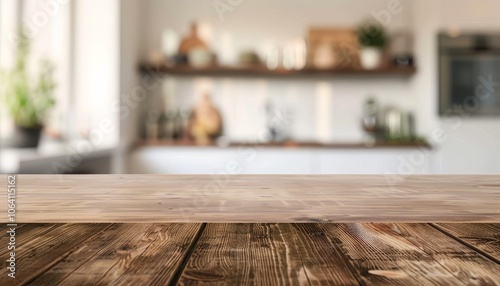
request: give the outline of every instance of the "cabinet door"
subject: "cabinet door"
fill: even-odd
[[[234,172],[233,170],[238,168],[237,154],[231,149],[212,148],[208,147],[207,148],[171,147],[145,147],[139,149],[132,153],[129,164],[131,173],[175,174],[215,174],[223,172]]]
[[[312,151],[305,149],[298,150],[290,149],[270,148],[268,149],[256,149],[253,154],[254,156],[247,157],[246,161],[243,166],[243,172],[246,174],[312,174]]]
[[[232,148],[193,148],[171,147],[167,148],[163,147],[147,147],[136,150],[131,156],[130,165],[130,173],[181,174],[216,174],[220,173],[235,174],[311,174],[311,152],[306,150],[293,150],[256,148],[249,146],[250,147]]]
[[[423,149],[364,149],[362,150],[332,150],[318,151],[316,155],[319,162],[320,170],[321,174],[416,174],[430,173],[430,155],[429,150]]]

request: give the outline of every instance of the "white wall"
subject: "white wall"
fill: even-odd
[[[119,53],[120,61],[120,79],[119,92],[120,96],[118,106],[121,111],[119,115],[120,121],[120,142],[117,152],[118,153],[113,164],[113,169],[115,173],[124,173],[128,171],[128,152],[137,139],[139,119],[138,114],[138,108],[134,108],[136,101],[130,101],[132,89],[140,85],[140,79],[137,68],[141,58],[143,28],[144,4],[142,0],[122,0],[120,3],[120,49]]]
[[[375,95],[382,104],[399,106],[404,109],[413,110],[418,99],[408,90],[408,79],[380,79],[344,77],[337,78],[285,80],[245,79],[197,79],[193,81],[186,79],[172,82],[165,90],[175,94],[175,100],[184,108],[190,108],[198,95],[208,90],[214,95],[216,103],[222,110],[225,121],[226,135],[236,140],[253,140],[265,126],[264,113],[265,102],[269,99],[279,106],[286,106],[295,114],[290,131],[293,138],[300,140],[351,141],[360,141],[363,135],[360,126],[362,103],[368,95]],[[188,32],[191,21],[200,21],[208,25],[210,43],[223,61],[234,61],[239,51],[246,49],[260,50],[265,46],[271,43],[282,45],[292,38],[307,35],[307,29],[312,26],[329,26],[352,27],[367,19],[371,12],[377,13],[387,9],[388,0],[329,1],[325,0],[307,1],[295,0],[291,1],[277,0],[271,1],[261,0],[243,1],[220,18],[212,1],[200,1],[150,0],[143,2],[146,6],[143,37],[143,59],[147,57],[146,51],[160,50],[162,31],[167,28],[174,30],[182,36]],[[409,9],[404,9],[400,14],[391,16],[388,27],[389,30],[409,29],[411,22]]]
[[[422,125],[427,131],[438,150],[435,154],[435,172],[442,173],[500,173],[500,118],[471,118],[466,116],[457,118],[440,118],[437,113],[438,97],[437,46],[437,31],[445,31],[449,29],[459,29],[465,31],[494,31],[500,34],[500,18],[497,13],[500,8],[500,2],[492,0],[464,1],[440,0],[422,0],[413,2],[413,26],[417,48],[416,51],[419,62],[419,71],[412,81],[411,86],[414,92],[419,98],[418,114]],[[494,80],[499,81],[500,75],[493,75]],[[433,137],[432,134],[441,134]]]
[[[119,126],[118,115],[111,106],[119,99],[119,85],[120,79],[119,75],[120,61],[119,53],[120,49],[120,16],[119,11],[120,1],[116,0],[101,1],[97,0],[76,1],[74,41],[74,94],[77,132],[84,130],[99,130],[104,134],[102,139],[96,147],[113,146],[117,144],[119,134],[118,130]],[[112,132],[102,130],[101,126],[102,122],[111,122]]]

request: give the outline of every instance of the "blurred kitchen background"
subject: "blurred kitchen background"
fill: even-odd
[[[271,0],[121,0],[0,0],[0,173],[148,173],[179,174],[343,174],[500,173],[500,62],[500,2],[493,0],[462,1],[442,0]]]

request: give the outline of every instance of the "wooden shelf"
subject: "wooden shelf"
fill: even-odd
[[[232,142],[222,145],[214,143],[206,145],[198,145],[194,142],[190,141],[176,141],[159,140],[155,141],[145,141],[138,144],[137,147],[159,146],[170,147],[192,147],[196,148],[209,147],[245,147],[247,146],[269,148],[286,148],[290,149],[301,148],[312,148],[335,149],[359,149],[382,148],[419,148],[430,149],[432,148],[430,144],[424,141],[410,142],[378,142],[372,145],[361,143],[330,143],[308,142],[297,142],[291,141],[279,143],[271,142],[272,143],[250,142]]]
[[[217,76],[232,77],[236,76],[243,77],[293,77],[316,76],[326,76],[343,75],[356,76],[360,75],[373,76],[400,76],[407,77],[413,75],[416,71],[416,67],[387,67],[374,70],[355,69],[351,68],[347,69],[340,69],[324,70],[309,68],[301,70],[293,70],[293,71],[281,69],[275,70],[270,70],[263,66],[212,66],[201,68],[196,68],[186,65],[169,66],[163,65],[150,65],[144,64],[140,66],[140,71],[146,73],[156,73],[179,76]]]

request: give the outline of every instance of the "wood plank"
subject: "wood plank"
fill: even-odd
[[[16,245],[19,246],[24,245],[28,242],[32,240],[33,237],[41,236],[55,229],[63,226],[63,224],[38,224],[28,223],[30,224],[25,224],[21,227],[15,227],[16,239]],[[4,246],[8,244],[9,236],[2,236],[0,239],[0,245]],[[10,252],[6,247],[2,247],[0,250],[0,258]],[[1,233],[5,234],[8,229],[11,229],[5,225],[2,225],[0,229]]]
[[[16,278],[12,279],[7,276],[7,268],[3,266],[0,270],[0,285],[23,285],[37,277],[57,263],[65,258],[66,255],[73,249],[77,247],[86,240],[91,238],[110,225],[108,224],[68,224],[53,228],[46,232],[39,232],[35,235],[30,235],[36,232],[20,233],[18,237],[24,243],[20,244],[16,244]],[[4,262],[6,257],[2,257]]]
[[[447,175],[417,175],[413,176],[381,175],[328,175],[324,176],[290,175],[175,175],[67,175],[63,176],[31,175],[17,175],[17,198],[24,203],[17,205],[17,219],[18,223],[33,222],[168,222],[285,222],[476,222],[500,222],[500,209],[497,204],[500,199],[500,176],[492,175],[459,176]],[[5,213],[7,204],[0,203],[0,213]],[[0,186],[5,184],[5,178],[0,177]],[[0,223],[6,221],[6,216],[0,216]]]
[[[500,224],[447,224],[441,223],[439,224],[435,224],[436,227],[454,237],[473,248],[480,251],[489,256],[498,263],[500,263]]]
[[[63,260],[33,281],[33,285],[167,285],[171,280],[190,246],[193,239],[200,228],[200,224],[115,224],[91,240],[87,241]]]
[[[442,265],[451,273],[467,285],[498,285],[500,282],[500,265],[485,257],[479,253],[463,244],[433,228],[426,224],[400,224],[398,230],[399,232],[408,234],[407,239],[425,252]]]
[[[340,254],[322,235],[318,235],[315,230],[307,225],[275,224],[208,224],[199,241],[179,281],[179,285],[359,285],[357,281],[341,258]]]
[[[355,273],[362,283],[368,285],[497,285],[500,281],[500,265],[499,265],[427,224],[319,224],[318,226],[334,244],[342,250]]]

